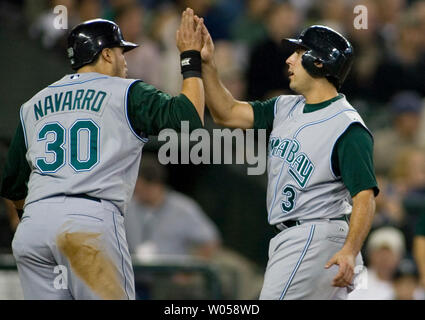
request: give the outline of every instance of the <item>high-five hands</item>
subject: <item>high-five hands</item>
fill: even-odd
[[[191,8],[187,8],[182,14],[181,23],[178,30],[176,32],[176,43],[178,48],[180,52],[191,50],[201,51],[203,44],[202,30],[204,26],[203,22],[203,18],[196,17],[193,10]]]

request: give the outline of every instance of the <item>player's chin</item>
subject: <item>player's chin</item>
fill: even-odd
[[[294,91],[294,92],[298,92],[297,89],[297,88],[296,84],[295,84],[293,79],[290,79],[289,85],[290,89]]]

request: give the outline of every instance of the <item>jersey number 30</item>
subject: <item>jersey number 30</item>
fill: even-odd
[[[39,132],[38,137],[38,141],[42,141],[47,140],[49,134],[54,134],[54,139],[45,143],[45,147],[46,153],[50,153],[53,157],[53,161],[48,161],[46,157],[42,157],[36,158],[36,164],[42,173],[50,173],[55,172],[64,166],[67,161],[67,152],[69,157],[69,164],[76,172],[89,171],[98,163],[99,157],[98,153],[99,149],[99,128],[96,123],[89,119],[78,120],[67,130],[58,122],[46,123]],[[83,159],[81,147],[84,144],[88,147],[84,158]],[[85,136],[86,141],[82,141]],[[67,143],[68,136],[68,145]]]

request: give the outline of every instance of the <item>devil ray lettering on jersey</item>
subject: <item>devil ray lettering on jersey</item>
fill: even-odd
[[[295,139],[282,139],[278,137],[271,137],[269,144],[269,155],[274,157],[278,157],[280,158],[289,164],[288,172],[293,178],[300,187],[303,188],[305,187],[314,170],[314,165],[307,155],[304,152],[298,153],[301,148],[300,143]]]
[[[282,158],[284,158],[287,148],[290,142],[290,140],[289,139],[285,139],[281,140],[280,138],[276,137],[272,137],[271,139],[270,137],[269,150],[270,154],[274,156],[278,156]]]
[[[295,159],[291,164],[291,165],[288,171],[289,173],[294,179],[301,188],[304,188],[310,176],[311,176],[314,169],[314,166],[310,159],[308,158],[306,154],[302,153],[295,158]]]
[[[80,89],[75,91],[71,91],[61,92],[46,96],[43,100],[38,100],[34,105],[34,114],[36,121],[48,115],[64,111],[71,111],[86,110],[99,113],[105,101],[107,93],[103,91],[97,91],[90,89],[86,90],[84,89]]]

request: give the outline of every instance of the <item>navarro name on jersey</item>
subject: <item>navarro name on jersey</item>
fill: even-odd
[[[103,91],[98,91],[91,89],[81,89],[77,90],[73,90],[58,92],[51,95],[47,95],[44,99],[44,101],[40,100],[34,104],[34,111],[35,119],[38,120],[48,115],[59,112],[65,112],[83,110],[99,113],[105,101],[107,93]]]
[[[299,152],[300,148],[300,143],[295,139],[283,139],[279,137],[270,137],[269,142],[269,156],[273,157],[277,157],[283,160],[289,164],[288,172],[300,187],[304,188],[309,180],[313,173],[315,168],[313,163],[305,153]]]

